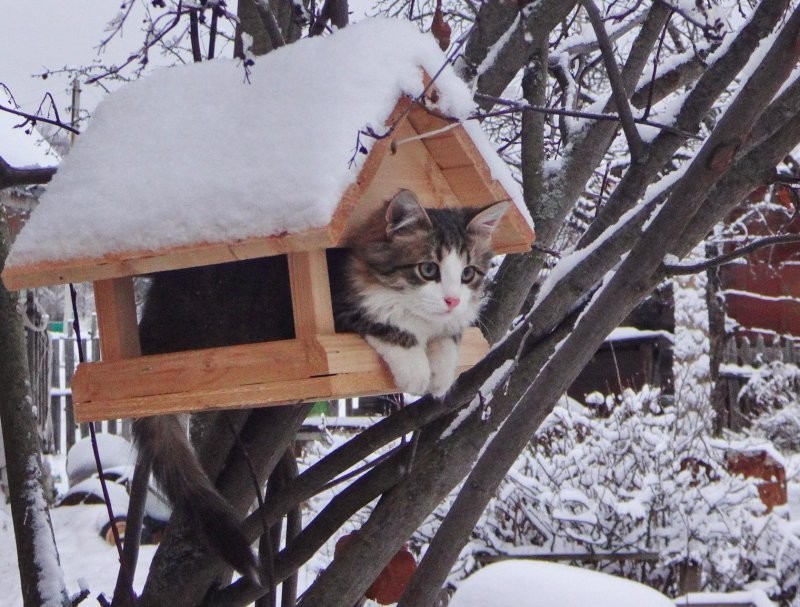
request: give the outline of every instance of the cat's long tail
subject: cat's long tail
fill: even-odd
[[[137,419],[132,426],[140,460],[149,461],[153,474],[174,508],[187,513],[191,520],[204,534],[212,548],[228,563],[238,571],[258,583],[258,561],[241,529],[240,520],[230,504],[219,494],[204,472],[189,443],[180,421],[173,414]]]

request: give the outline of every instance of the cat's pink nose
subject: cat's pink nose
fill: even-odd
[[[453,296],[444,296],[444,300],[447,306],[448,311],[452,310],[460,304],[460,298]]]

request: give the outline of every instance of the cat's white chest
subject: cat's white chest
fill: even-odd
[[[466,295],[457,309],[448,312],[438,302],[439,295],[424,297],[418,292],[392,291],[384,289],[377,289],[366,292],[363,302],[364,307],[375,321],[389,324],[409,333],[415,337],[420,344],[425,344],[433,338],[444,336],[458,336],[467,327],[473,324],[477,317],[479,306],[477,302],[473,302],[471,294]]]

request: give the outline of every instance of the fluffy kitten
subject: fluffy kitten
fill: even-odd
[[[424,209],[411,191],[402,190],[389,204],[385,212],[363,231],[367,238],[349,250],[345,268],[345,292],[334,298],[338,329],[358,332],[385,359],[400,391],[421,395],[429,392],[438,397],[443,396],[454,382],[460,340],[464,330],[476,322],[480,310],[485,276],[492,256],[491,233],[508,207],[508,202],[495,204],[479,212],[453,209]]]
[[[501,202],[481,211],[423,209],[411,191],[400,191],[382,212],[375,214],[348,249],[329,252],[336,330],[360,333],[388,364],[400,391],[416,394],[444,395],[455,379],[459,342],[464,329],[478,320],[484,281],[491,257],[491,233],[509,205]],[[153,278],[140,325],[142,352],[148,354],[293,338],[294,332],[286,256],[161,273]],[[221,556],[236,569],[257,580],[258,563],[241,531],[238,517],[209,481],[195,457],[178,418],[170,415],[138,419],[133,426],[141,460],[151,463],[154,474],[175,508],[187,512]]]

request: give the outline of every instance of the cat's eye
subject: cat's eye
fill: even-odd
[[[469,283],[473,281],[476,276],[476,269],[472,266],[466,266],[463,270],[461,275],[461,279],[462,283]]]
[[[438,279],[439,275],[439,267],[437,263],[429,261],[418,263],[417,269],[420,275],[423,279],[428,280],[434,280]]]

